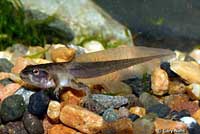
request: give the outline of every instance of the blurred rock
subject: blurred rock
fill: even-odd
[[[170,63],[168,62],[163,62],[160,64],[160,68],[166,71],[168,76],[171,78],[178,77],[178,75],[170,69]]]
[[[168,120],[160,118],[156,118],[155,123],[154,121],[155,129],[156,134],[172,133],[176,134],[180,134],[180,133],[184,134],[188,134],[187,127],[184,123],[175,121]]]
[[[110,17],[109,15],[96,5],[93,1],[89,0],[82,1],[76,0],[71,1],[67,0],[57,1],[52,0],[48,1],[36,0],[32,1],[26,0],[22,0],[22,5],[29,15],[27,15],[27,21],[34,20],[41,21],[48,18],[48,16],[52,16],[56,15],[57,16],[48,26],[49,29],[60,31],[61,35],[65,35],[64,39],[67,41],[71,41],[74,36],[73,44],[80,44],[84,41],[91,39],[90,40],[97,38],[98,39],[102,39],[108,41],[108,45],[113,40],[115,40],[121,44],[126,44],[131,45],[133,44],[131,35],[129,30],[125,27],[121,25]],[[43,28],[45,27],[41,27],[41,29]]]
[[[9,96],[13,95],[21,86],[20,84],[16,83],[12,83],[5,86],[6,87],[1,87],[0,90],[0,99],[1,101],[8,97]]]
[[[26,105],[30,104],[29,103],[30,96],[35,93],[35,92],[27,89],[23,87],[19,88],[15,93],[15,94],[21,95],[24,99]]]
[[[129,110],[128,109],[124,107],[120,107],[118,111],[118,114],[119,118],[128,118],[129,114]]]
[[[189,55],[197,61],[197,63],[199,63],[200,65],[200,49],[195,49],[191,52],[190,53]]]
[[[70,104],[79,105],[81,102],[81,100],[84,95],[85,94],[81,91],[70,89],[68,91],[64,91],[61,95],[61,97],[60,97],[62,101],[66,104]]]
[[[73,129],[68,127],[61,124],[57,124],[55,125],[50,129],[48,130],[48,134],[81,134],[83,133],[77,132],[77,131]]]
[[[106,134],[136,134],[134,133],[133,132],[133,125],[131,120],[124,118],[125,119],[120,119],[116,121],[112,122],[108,122],[104,123],[104,127],[102,128],[101,133]]]
[[[166,117],[169,113],[171,109],[166,105],[164,104],[157,104],[155,105],[154,105],[150,107],[149,107],[147,111],[150,112],[154,113],[158,115],[158,117],[162,118]]]
[[[0,72],[11,72],[11,67],[12,69],[13,65],[11,62],[4,58],[0,58]]]
[[[44,58],[45,50],[43,47],[39,46],[32,46],[34,47],[29,47],[27,53],[25,54],[29,57],[34,58]]]
[[[110,82],[105,82],[101,85],[103,88],[101,92],[101,93],[106,94],[120,95],[123,96],[132,94],[132,88],[127,84],[123,82],[117,81],[108,81]]]
[[[134,121],[133,126],[134,134],[153,134],[154,132],[154,126],[153,121],[155,120],[156,116],[155,114],[147,114],[147,115]]]
[[[129,111],[131,114],[135,114],[139,116],[140,117],[142,117],[146,115],[146,109],[145,109],[141,107],[135,106],[136,107],[131,107],[129,110]]]
[[[51,100],[49,103],[47,111],[47,116],[54,122],[58,122],[59,120],[60,112],[61,108],[61,104],[57,101],[55,101]]]
[[[87,110],[83,108],[76,105],[66,105],[61,109],[60,118],[61,122],[68,126],[72,128],[74,128],[80,131],[80,132],[87,133],[98,133],[101,129],[103,125],[103,118],[101,116],[94,114],[94,113]]]
[[[28,51],[28,47],[24,45],[20,44],[14,44],[9,48],[6,50],[10,51],[12,54],[13,52],[12,61],[15,61],[16,58],[21,57],[25,55],[26,55],[27,51]]]
[[[169,81],[169,92],[167,93],[172,94],[181,94],[185,93],[186,89],[186,87],[182,82],[177,80],[172,80],[174,81]]]
[[[0,59],[8,59],[6,60],[11,61],[12,60],[12,56],[13,54],[7,51],[0,51]]]
[[[5,99],[4,100],[2,103],[1,107],[0,112],[1,117],[4,122],[13,121],[20,118],[20,116],[21,118],[25,110],[25,103],[22,96],[18,95],[13,95],[11,96],[10,96]]]
[[[189,111],[191,115],[199,109],[199,104],[197,102],[193,101],[189,101],[189,97],[187,95],[183,95],[179,94],[181,95],[171,95],[164,98],[164,103],[169,106],[172,110],[180,112],[178,111],[180,111],[185,109]]]
[[[165,118],[173,120],[174,121],[181,121],[179,120],[183,117],[190,117],[190,114],[188,110],[182,110],[179,112],[175,111],[171,111],[167,117]]]
[[[189,134],[199,134],[200,130],[200,126],[199,125],[194,118],[190,117],[184,117],[180,119],[181,121],[187,125]]]
[[[94,52],[104,50],[104,49],[103,45],[99,42],[95,40],[94,40],[87,42],[83,44],[83,46],[86,50],[86,53]]]
[[[133,95],[134,93],[137,97],[141,95],[143,92],[148,91],[151,89],[151,77],[150,75],[146,75],[146,76],[143,77],[145,78],[140,78],[135,76],[135,77],[125,80],[123,82],[129,85],[132,89]]]
[[[28,106],[28,111],[32,114],[38,116],[42,116],[46,114],[49,102],[49,97],[42,91],[38,92],[37,92],[31,95],[30,98]]]
[[[5,127],[6,127],[7,131],[6,132],[4,131],[5,132],[1,134],[28,134],[28,133],[24,127],[23,122],[19,121],[15,121],[17,122],[11,122],[7,123]],[[1,129],[0,131],[1,133]]]
[[[5,86],[9,84],[13,83],[13,81],[8,78],[0,80],[0,85],[1,83],[4,87]]]
[[[156,95],[160,95],[160,96],[168,92],[169,81],[167,73],[162,69],[158,68],[157,68],[152,72],[151,79],[151,87],[153,91],[154,94]]]
[[[27,112],[26,111],[23,117],[23,122],[25,127],[29,134],[42,134],[44,133],[43,124],[42,126],[42,121],[41,121],[35,116]]]
[[[148,93],[145,92],[141,94],[139,98],[139,101],[143,104],[146,109],[147,109],[152,106],[158,104],[160,104],[158,100],[153,96]]]
[[[115,121],[119,119],[119,116],[117,112],[112,108],[107,108],[109,109],[105,110],[102,116],[103,118],[106,122],[110,122]]]
[[[187,93],[192,100],[200,100],[200,84],[193,83],[189,85],[189,87],[188,85],[186,89]]]
[[[48,130],[52,128],[54,124],[52,124],[52,121],[51,123],[48,117],[45,117],[43,120],[42,125],[43,123],[44,133],[44,134],[48,134]]]
[[[130,114],[128,118],[131,119],[132,123],[133,122],[137,119],[141,117],[136,114]]]
[[[200,126],[200,109],[198,109],[192,116],[198,123]]]
[[[51,54],[50,52],[52,61],[57,62],[67,62],[72,60],[72,59],[75,55],[75,50],[71,48],[63,47],[58,47],[60,48],[51,49]]]
[[[191,62],[179,61],[175,61],[171,63],[171,67],[170,67],[172,70],[173,71],[177,74],[182,78],[188,82],[188,83],[193,84],[191,83],[196,83],[200,84],[200,78],[199,80],[200,74],[200,68],[199,64],[195,63],[197,62]]]

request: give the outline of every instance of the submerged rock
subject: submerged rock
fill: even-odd
[[[57,122],[59,121],[60,112],[61,108],[61,104],[57,101],[52,101],[52,99],[49,103],[47,111],[47,115],[52,121]]]
[[[49,102],[49,98],[46,94],[45,95],[43,91],[39,91],[41,92],[37,92],[31,95],[30,98],[28,106],[28,111],[33,114],[39,116],[44,116],[42,115],[46,114]]]
[[[119,117],[118,113],[112,108],[108,108],[110,109],[105,110],[102,116],[105,121],[109,122],[116,121]]]
[[[159,116],[158,117],[162,118],[166,117],[169,113],[171,109],[166,105],[164,104],[158,104],[154,105],[148,108],[147,111],[150,112],[155,113]]]
[[[15,122],[10,122],[7,124],[6,124],[5,128],[6,126],[7,132],[2,133],[4,134],[8,134],[6,133],[11,134],[11,133],[14,134],[29,134],[24,127],[23,122],[19,121]],[[1,129],[0,131],[1,133]]]
[[[13,121],[20,118],[21,116],[22,118],[22,116],[25,111],[25,103],[22,96],[18,95],[14,95],[7,97],[2,103],[0,113],[1,117],[4,122]]]
[[[23,117],[23,122],[25,127],[29,134],[42,134],[44,133],[43,124],[42,126],[42,121],[41,121],[35,116],[27,112],[26,112]]]
[[[0,72],[11,72],[11,70],[13,66],[13,64],[11,62],[4,58],[0,58]]]

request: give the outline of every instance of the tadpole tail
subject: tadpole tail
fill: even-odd
[[[122,69],[127,68],[131,66],[135,65],[149,61],[153,59],[160,58],[165,56],[169,56],[172,54],[160,54],[158,55],[143,57],[136,58],[124,59],[108,61],[104,61],[90,62],[76,62],[72,63],[69,69],[69,73],[73,75],[74,77],[79,78],[90,78],[99,76],[114,72]]]

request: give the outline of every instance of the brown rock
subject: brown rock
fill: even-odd
[[[192,116],[198,123],[200,126],[200,109],[198,109]]]
[[[44,134],[48,134],[48,130],[53,127],[53,125],[47,117],[46,116],[43,120],[43,122]]]
[[[55,101],[51,100],[48,106],[47,112],[47,116],[54,122],[58,122],[59,120],[60,112],[61,108],[61,104],[57,101]]]
[[[101,131],[102,134],[133,134],[133,125],[132,121],[126,118],[122,119],[120,119],[116,121],[112,122],[105,122],[104,126]]]
[[[16,83],[12,83],[5,86],[5,87],[2,85],[1,84],[0,91],[0,99],[1,101],[8,97],[9,96],[14,94],[21,86],[20,84]]]
[[[75,55],[75,50],[71,48],[61,47],[57,47],[59,48],[52,49],[51,52],[51,57],[54,62],[65,62],[73,60],[72,59]]]
[[[70,104],[79,105],[81,102],[81,100],[84,95],[85,94],[81,91],[75,90],[76,89],[71,89],[67,88],[70,90],[64,92],[64,93],[61,94],[61,100],[64,101],[65,104]]]
[[[171,63],[170,66],[171,70],[178,74],[178,75],[189,83],[192,84],[192,83],[196,83],[200,84],[200,67],[198,63],[194,62],[179,61],[175,61]]]
[[[200,84],[192,83],[194,84],[189,84],[191,85],[187,86],[186,90],[188,94],[192,100],[200,100]]]
[[[93,134],[98,133],[101,129],[103,125],[103,118],[100,116],[83,108],[76,105],[66,105],[62,108],[61,112],[60,117],[61,122],[68,126],[72,128],[74,128],[80,131],[81,132],[85,133],[89,133]]]
[[[169,84],[169,94],[181,94],[185,93],[186,88],[184,84],[181,82],[176,80],[174,81],[170,81]]]
[[[176,95],[171,95],[164,98],[164,103],[168,105],[172,110],[180,111],[185,109],[189,111],[190,113],[191,114],[192,114],[198,110],[199,108],[198,103],[197,103],[194,101],[189,101],[189,97],[187,95],[183,94],[178,94]]]
[[[136,106],[137,107],[131,107],[129,110],[130,113],[135,114],[141,117],[142,117],[146,114],[146,110],[144,108]]]
[[[65,126],[61,124],[56,124],[58,125],[54,125],[51,129],[48,130],[48,134],[80,134],[82,133],[78,132],[75,130],[71,128]]]
[[[154,94],[157,95],[162,95],[168,92],[168,88],[169,82],[167,73],[162,69],[158,68],[157,68],[152,72],[151,79],[151,87],[153,91]]]
[[[184,134],[188,134],[187,129],[187,128],[186,124],[185,124],[181,122],[169,120],[158,118],[156,118],[155,122],[154,120],[155,130],[156,134],[181,134],[179,133]]]

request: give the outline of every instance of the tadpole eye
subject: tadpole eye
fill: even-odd
[[[37,69],[33,69],[33,74],[35,75],[39,75],[39,70]]]

